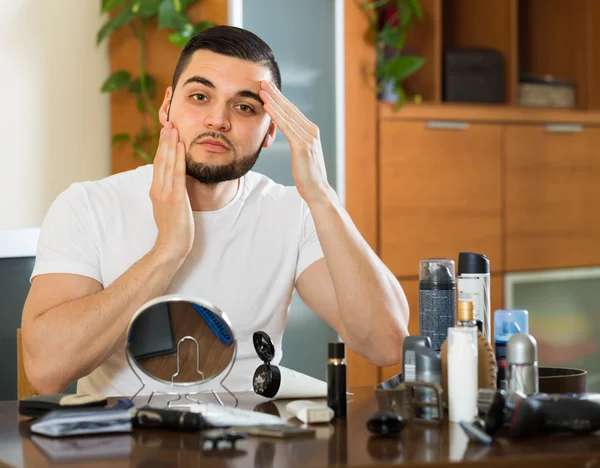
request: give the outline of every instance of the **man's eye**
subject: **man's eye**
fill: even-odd
[[[191,96],[194,100],[199,101],[203,101],[207,99],[206,96],[202,95],[203,94],[196,93]]]
[[[241,110],[241,111],[245,113],[249,113],[253,112],[253,110],[250,106],[242,104],[237,107]]]

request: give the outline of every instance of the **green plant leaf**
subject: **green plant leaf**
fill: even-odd
[[[115,145],[120,142],[125,141],[130,141],[130,135],[126,133],[118,133],[120,134],[115,134],[112,138],[112,145]]]
[[[150,136],[150,132],[145,125],[135,136],[133,143],[134,151],[134,156],[139,158],[147,162],[151,162],[153,160],[144,149],[143,144],[148,138]]]
[[[421,20],[423,19],[423,12],[421,7],[420,0],[409,0],[409,2],[412,8],[413,12],[418,19]]]
[[[146,91],[149,95],[153,95],[153,93],[156,88],[156,80],[151,75],[145,74],[145,85]],[[142,92],[141,85],[141,78],[137,77],[130,82],[128,90],[131,93],[139,94]]]
[[[406,40],[406,31],[401,28],[395,28],[386,23],[382,29],[380,33],[380,37],[383,42],[387,45],[395,48],[399,50],[403,50]]]
[[[97,35],[97,46],[107,37],[113,32],[128,24],[135,17],[131,10],[131,6],[128,2],[120,11],[114,18],[108,20],[103,26],[100,30]]]
[[[373,9],[377,9],[388,4],[390,0],[361,0],[361,4],[363,8],[371,10]]]
[[[125,0],[102,0],[101,10],[104,14],[114,9],[122,4]]]
[[[136,144],[134,142],[134,152],[132,156],[136,158],[142,159],[144,161],[148,163],[152,162],[152,159],[141,146],[142,145]]]
[[[196,0],[180,0],[182,11],[184,11],[190,6],[194,3],[198,1]]]
[[[158,16],[159,28],[173,29],[179,31],[184,29],[190,22],[186,16],[176,10],[176,7],[173,0],[162,0],[159,7]]]
[[[146,108],[145,103],[141,95],[137,95],[136,98],[136,106],[137,110],[141,113],[146,113]]]
[[[186,26],[183,30],[174,32],[168,36],[170,42],[179,47],[183,48],[192,36],[199,32],[214,26],[215,23],[208,21],[202,21],[192,26],[190,25]]]
[[[413,9],[410,0],[397,0],[397,9],[401,26],[403,28],[408,28],[411,24],[413,13]]]
[[[129,85],[131,79],[131,75],[129,72],[121,70],[122,71],[117,71],[111,74],[103,84],[101,90],[103,92],[113,92],[124,88]]]
[[[156,16],[158,12],[159,6],[162,0],[134,0],[131,9],[133,14],[139,17],[144,18],[150,18]]]
[[[383,69],[384,76],[395,78],[399,82],[400,82],[416,72],[422,67],[425,62],[425,58],[417,56],[400,56],[389,60],[389,61],[384,64]]]
[[[150,133],[148,129],[148,127],[144,126],[135,136],[135,143],[139,143],[140,144],[144,142],[148,137]]]
[[[405,103],[407,99],[407,97],[403,87],[401,83],[396,81],[395,85],[395,89],[397,93],[398,97],[397,101],[396,102],[396,110],[399,110]]]

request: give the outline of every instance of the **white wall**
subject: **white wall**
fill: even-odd
[[[106,45],[96,48],[95,37],[104,20],[100,15],[100,0],[0,0],[0,228],[15,228],[39,226],[50,204],[59,193],[75,181],[99,179],[110,174],[110,156],[109,97],[99,92],[100,86],[109,73],[109,59]]]

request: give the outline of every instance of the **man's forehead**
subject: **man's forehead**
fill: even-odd
[[[271,74],[268,68],[264,64],[227,56],[204,50],[199,50],[194,53],[188,65],[182,74],[181,78],[181,82],[185,83],[190,77],[201,76],[208,79],[215,85],[217,89],[221,86],[245,88],[252,87],[260,88],[260,81],[265,80],[271,80]]]

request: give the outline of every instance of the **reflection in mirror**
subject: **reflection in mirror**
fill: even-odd
[[[191,301],[177,296],[163,296],[150,302],[136,313],[129,327],[127,353],[128,360],[145,374],[164,384],[180,386],[195,385],[209,381],[227,370],[235,359],[235,339],[228,319],[219,309],[204,301],[196,300]]]

